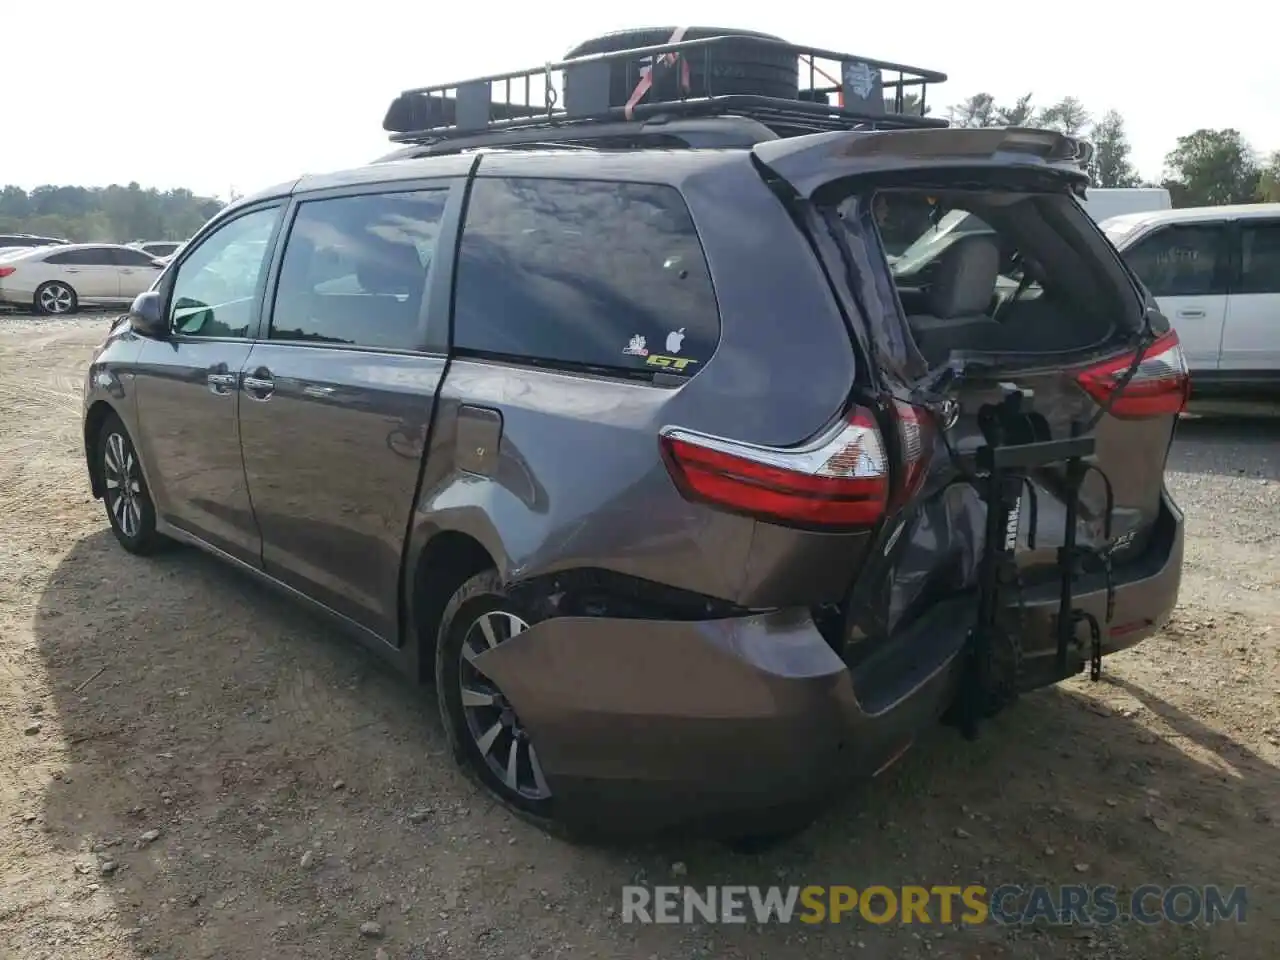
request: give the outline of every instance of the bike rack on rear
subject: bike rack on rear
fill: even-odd
[[[1075,640],[1077,625],[1087,623],[1090,635],[1089,664],[1091,681],[1100,679],[1103,635],[1114,614],[1114,587],[1111,576],[1113,493],[1109,478],[1092,459],[1097,441],[1079,424],[1073,426],[1071,436],[1053,441],[1044,417],[1030,409],[1031,393],[1009,384],[1001,384],[1002,400],[982,406],[978,420],[985,444],[976,451],[976,483],[987,508],[985,540],[979,567],[979,598],[977,618],[969,637],[956,717],[965,737],[974,738],[978,720],[992,715],[1017,698],[1021,682],[1022,652],[1017,629],[1009,630],[1002,621],[1007,589],[1017,591],[1019,619],[1022,611],[1021,582],[1014,554],[1024,496],[1030,501],[1032,516],[1031,535],[1034,539],[1036,503],[1029,472],[1057,464],[1065,465],[1065,535],[1057,554],[1060,585],[1056,630],[1056,675],[1059,680],[1083,671],[1084,656]],[[1104,543],[1101,548],[1079,547],[1076,534],[1082,484],[1091,471],[1099,474],[1105,486]],[[1104,621],[1073,603],[1076,580],[1093,563],[1105,574],[1107,597]]]

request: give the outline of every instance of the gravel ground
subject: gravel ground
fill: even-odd
[[[496,809],[451,768],[431,702],[320,621],[191,549],[141,561],[120,552],[87,488],[80,448],[79,389],[85,361],[106,327],[103,317],[50,320],[0,316],[0,485],[7,508],[0,556],[0,955],[27,958],[541,958],[850,958],[1266,958],[1280,956],[1275,865],[1280,861],[1280,564],[1280,417],[1267,409],[1186,419],[1172,454],[1169,483],[1189,519],[1182,603],[1167,632],[1107,663],[1105,684],[1071,681],[1027,698],[971,746],[939,728],[885,776],[849,795],[800,838],[767,854],[742,857],[710,843],[668,841],[626,848],[573,847],[548,838]],[[675,877],[682,883],[964,884],[970,883],[1248,884],[1249,922],[1211,927],[1010,928],[936,926],[636,926],[620,922],[620,885]]]

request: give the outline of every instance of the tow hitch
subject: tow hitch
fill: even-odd
[[[968,639],[960,692],[952,717],[968,740],[976,737],[978,720],[991,716],[1016,699],[1021,684],[1022,654],[1019,636],[1023,609],[1022,586],[1015,558],[1016,540],[1024,501],[1031,512],[1030,546],[1034,547],[1036,500],[1029,472],[1058,464],[1065,465],[1065,537],[1057,554],[1060,586],[1056,633],[1056,668],[1058,680],[1082,671],[1085,656],[1075,638],[1078,624],[1087,623],[1090,637],[1088,660],[1091,681],[1100,679],[1103,638],[1113,616],[1114,594],[1111,574],[1113,494],[1109,478],[1093,461],[1096,439],[1083,425],[1074,424],[1070,438],[1052,440],[1046,419],[1030,409],[1030,392],[1002,383],[1000,402],[985,404],[979,412],[979,425],[986,443],[976,451],[974,480],[987,507],[985,540],[979,566],[979,597],[977,617]],[[1097,472],[1106,487],[1103,548],[1095,549],[1077,545],[1076,529],[1082,484],[1090,472]],[[1073,592],[1078,577],[1092,567],[1104,573],[1108,592],[1104,622],[1089,612],[1075,607]],[[1017,593],[1018,625],[1009,630],[1002,615],[1008,590]]]

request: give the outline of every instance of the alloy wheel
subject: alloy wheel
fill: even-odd
[[[70,312],[74,303],[74,296],[71,290],[63,284],[57,283],[51,283],[42,288],[39,294],[39,302],[44,312],[51,314],[64,314]]]
[[[545,800],[551,796],[533,744],[510,703],[496,686],[473,662],[480,654],[525,631],[529,626],[523,619],[507,611],[495,610],[480,615],[469,627],[463,639],[459,674],[461,705],[468,729],[474,743],[489,769],[508,789],[529,800]]]
[[[103,460],[107,505],[121,532],[130,539],[137,537],[140,533],[142,521],[141,499],[143,495],[138,461],[128,440],[119,432],[113,432],[108,435],[104,451]]]

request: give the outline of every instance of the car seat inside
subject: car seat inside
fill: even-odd
[[[901,307],[918,349],[932,368],[945,363],[954,352],[1011,353],[1066,353],[1107,341],[1131,304],[1122,302],[1113,279],[1099,274],[1089,246],[1104,242],[1090,219],[1070,195],[1031,194],[995,189],[951,191],[930,195],[918,190],[879,191],[872,206]]]

